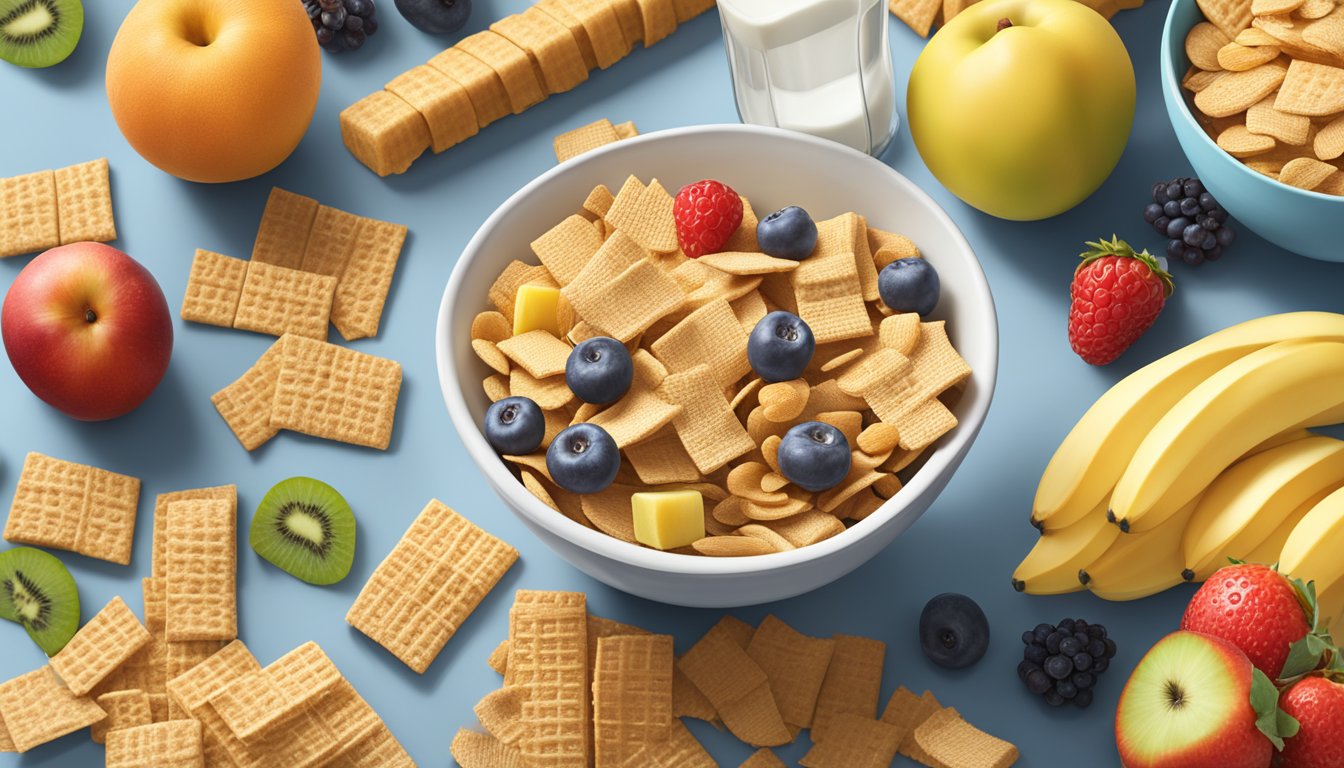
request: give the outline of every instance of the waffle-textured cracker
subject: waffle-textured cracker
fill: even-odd
[[[587,79],[588,70],[578,43],[569,29],[540,8],[531,7],[521,13],[506,16],[490,26],[491,30],[512,42],[527,53],[547,92],[553,94],[569,91]]]
[[[107,714],[106,718],[92,725],[90,734],[93,741],[100,744],[105,743],[107,734],[111,731],[136,727],[153,723],[150,695],[142,690],[134,689],[109,692],[96,697],[95,701]]]
[[[588,765],[590,742],[591,693],[589,683],[586,599],[582,593],[520,591],[510,612],[510,653],[504,684],[525,687],[529,696],[523,701],[522,718],[527,735],[520,741],[520,750],[529,764],[544,768],[583,768]]]
[[[537,72],[528,54],[511,41],[492,30],[483,30],[459,41],[455,47],[480,61],[493,69],[502,81],[514,114],[519,114],[531,106],[545,99],[546,94]]]
[[[236,512],[237,496],[237,485],[226,485],[167,492],[158,494],[154,508],[151,571],[151,576],[156,577],[162,576],[166,573],[167,539],[168,534],[167,521],[168,508],[171,503],[179,501],[208,499],[219,500],[226,500],[233,504]],[[146,579],[146,625],[154,632],[153,621],[150,616],[149,601],[150,586]]]
[[[271,191],[259,225],[252,253],[252,261],[295,269],[299,268],[319,205],[316,200],[274,186]]]
[[[13,746],[10,750],[21,753],[91,725],[105,718],[105,711],[88,697],[77,697],[59,682],[50,668],[45,666],[0,684],[0,746]],[[8,744],[3,744],[5,733],[8,737]]]
[[[429,65],[422,65],[408,70],[388,83],[385,88],[411,105],[422,115],[429,129],[432,152],[439,153],[475,135],[479,129],[477,117],[466,89],[455,80]]]
[[[270,440],[280,430],[271,424],[272,405],[281,371],[285,345],[290,337],[282,336],[239,378],[213,395],[211,401],[232,432],[247,451],[254,450]]]
[[[248,267],[233,324],[236,328],[280,337],[287,333],[325,341],[337,283],[334,277],[253,261]]]
[[[79,630],[64,648],[49,660],[52,668],[75,696],[84,696],[151,640],[151,635],[120,597],[114,597],[105,607]]]
[[[347,341],[376,336],[393,278],[407,234],[406,226],[369,218],[361,218],[355,237],[354,245],[336,288],[331,314],[332,323]]]
[[[318,437],[385,450],[390,442],[402,377],[402,367],[396,362],[336,345],[302,337],[286,336],[282,351],[280,370],[270,414],[270,425],[275,428],[288,429]]]
[[[60,244],[58,209],[54,171],[45,170],[38,172],[0,179],[0,258],[41,251]]]
[[[173,502],[168,506],[166,636],[169,642],[207,640],[231,640],[237,637],[236,573],[237,535],[235,505],[227,500],[188,500]]]
[[[54,170],[57,201],[60,243],[65,244],[84,241],[107,242],[117,239],[114,219],[107,157]]]
[[[592,682],[594,739],[593,749],[597,768],[618,767],[646,744],[666,741],[669,737],[672,718],[672,673],[673,667],[672,638],[668,635],[645,635],[606,636],[598,641]]]
[[[107,768],[204,768],[206,764],[201,723],[194,720],[176,720],[115,731],[108,735],[106,762]]]
[[[62,549],[123,565],[130,564],[140,487],[140,479],[97,468],[57,459],[34,452],[27,455],[14,495],[3,537],[8,541]]]
[[[180,313],[183,320],[222,327],[233,327],[244,285],[249,269],[249,262],[202,249],[197,249],[191,267]]]

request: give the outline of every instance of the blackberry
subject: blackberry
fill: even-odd
[[[1048,705],[1058,707],[1069,701],[1078,708],[1087,708],[1093,701],[1094,689],[1116,651],[1115,642],[1109,638],[1105,626],[1067,617],[1055,625],[1043,624],[1022,633],[1023,657],[1017,668],[1018,677],[1032,694],[1043,697]],[[1166,193],[1171,184],[1155,187],[1155,192]]]
[[[1167,257],[1169,262],[1178,260],[1191,265],[1218,260],[1235,239],[1234,231],[1225,225],[1229,216],[1197,178],[1179,178],[1157,183],[1152,186],[1152,201],[1143,208],[1143,218],[1160,236],[1168,240]]]
[[[301,0],[315,32],[318,43],[323,49],[333,53],[358,49],[365,43],[366,39],[377,31],[378,25],[374,16],[375,10],[374,0]]]

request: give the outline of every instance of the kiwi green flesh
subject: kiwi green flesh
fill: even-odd
[[[17,548],[0,553],[0,617],[22,625],[32,640],[50,657],[63,649],[79,628],[80,606],[77,588],[73,578],[63,564],[52,555],[32,548]]]
[[[351,571],[356,543],[356,526],[352,510],[340,493],[325,483],[311,478],[296,477],[282,481],[272,488],[261,501],[250,528],[250,544],[259,555],[282,570],[310,584],[327,585],[341,581]]]
[[[0,0],[0,59],[28,68],[42,68],[51,66],[64,60],[74,51],[82,32],[84,16],[81,0]]]

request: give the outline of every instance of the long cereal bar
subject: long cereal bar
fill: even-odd
[[[171,642],[188,641],[231,640],[237,637],[236,570],[236,521],[235,504],[225,500],[202,499],[171,502],[168,507],[166,575],[166,637]]]
[[[619,767],[646,744],[666,742],[669,737],[672,718],[672,674],[673,666],[672,637],[665,635],[625,635],[600,638],[597,642],[592,687],[594,740],[593,751],[597,768]]]
[[[423,673],[450,639],[518,557],[518,552],[437,500],[432,500],[370,577],[346,616],[346,621],[419,673]]]
[[[84,241],[109,242],[117,237],[113,216],[107,158],[95,160],[55,170],[48,170],[0,179],[0,258],[41,251],[64,244]]]
[[[120,597],[115,597],[92,619],[81,628],[60,652],[51,658],[50,663],[52,668],[74,695],[85,696],[151,640],[151,635]]]
[[[396,362],[332,344],[296,336],[286,336],[281,354],[280,371],[270,412],[270,424],[273,428],[288,429],[323,438],[385,450],[389,446],[402,377],[402,367]]]
[[[525,734],[518,746],[528,764],[543,768],[583,768],[588,765],[590,750],[591,693],[589,683],[586,598],[582,593],[518,591],[510,613],[510,648],[505,686],[522,686],[527,694],[522,704],[521,718]]]
[[[67,550],[123,565],[130,563],[141,480],[93,467],[57,459],[34,452],[27,455],[12,502],[3,537],[8,541]]]
[[[106,717],[104,710],[88,697],[78,697],[59,682],[49,667],[45,666],[0,684],[0,747],[9,747],[8,751],[23,753],[31,749],[92,725]]]

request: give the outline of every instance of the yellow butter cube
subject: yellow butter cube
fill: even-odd
[[[631,495],[635,539],[639,542],[655,549],[666,550],[687,546],[705,536],[703,499],[699,491],[691,490],[640,492]]]
[[[524,284],[517,291],[514,310],[514,335],[520,335],[533,330],[544,330],[558,337],[560,334],[558,317],[559,303],[561,294],[558,288],[538,285]]]

